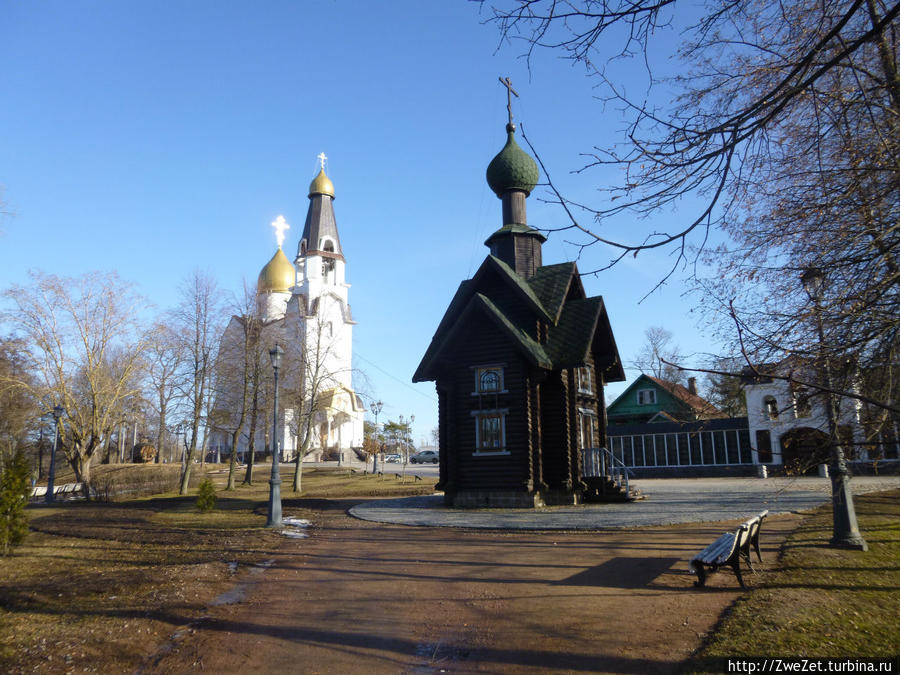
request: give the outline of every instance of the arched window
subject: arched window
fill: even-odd
[[[776,399],[772,396],[766,396],[763,400],[764,411],[770,420],[777,420],[779,413]]]
[[[496,392],[500,390],[500,377],[498,371],[491,369],[482,370],[480,376],[479,391],[484,392]]]
[[[322,251],[327,252],[334,253],[335,249],[334,247],[334,243],[332,240],[325,238],[327,239],[323,239],[322,246]]]

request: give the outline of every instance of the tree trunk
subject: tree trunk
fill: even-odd
[[[90,501],[90,492],[91,468],[92,452],[86,449],[80,448],[76,446],[73,455],[69,458],[69,462],[75,474],[75,478],[76,482],[81,483],[84,496],[87,501]]]
[[[166,406],[161,401],[159,417],[158,420],[157,449],[155,460],[156,465],[162,463],[162,458],[165,435]]]
[[[235,480],[236,464],[237,450],[240,433],[243,423],[243,421],[235,430],[232,435],[231,454],[229,465],[228,479],[226,489],[230,491],[235,489]]]
[[[309,449],[311,434],[311,415],[307,420],[303,443],[298,449],[297,456],[295,460],[295,472],[293,484],[293,491],[300,494],[302,485],[302,461],[308,453]]]
[[[193,447],[189,446],[185,452],[185,465],[182,473],[179,494],[184,495],[188,494],[192,461],[193,453]]]
[[[255,458],[255,442],[258,413],[258,392],[254,392],[253,407],[252,405],[249,435],[250,433],[248,447],[249,457],[247,463],[247,467],[243,483],[248,485],[252,485],[252,477]]]

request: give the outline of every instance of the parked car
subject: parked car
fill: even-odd
[[[402,457],[398,454],[386,454],[384,457],[384,463],[400,463]]]
[[[409,461],[413,464],[420,463],[430,463],[437,464],[439,460],[439,455],[438,451],[432,450],[424,450],[415,453],[411,456]]]

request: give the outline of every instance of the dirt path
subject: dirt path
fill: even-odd
[[[214,673],[322,673],[553,672],[669,673],[696,648],[740,591],[730,571],[712,576],[707,590],[695,589],[687,565],[689,558],[728,528],[723,524],[696,524],[594,533],[498,532],[386,525],[356,520],[344,514],[349,503],[333,502],[313,512],[310,539],[286,540],[282,554],[264,574],[246,575],[247,591],[241,603],[211,607],[208,618],[180,635],[140,672],[172,674],[203,670]],[[763,570],[771,565],[785,536],[801,521],[798,515],[767,518],[762,535]],[[747,575],[750,586],[758,581]]]

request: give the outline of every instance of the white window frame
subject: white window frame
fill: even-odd
[[[636,395],[637,405],[653,405],[657,403],[657,393],[655,389],[649,388],[645,389],[641,389],[637,390]],[[646,397],[649,400],[641,400]]]
[[[598,420],[598,416],[595,411],[583,408],[578,408],[578,437],[580,449],[591,448],[596,447],[593,440],[599,428]],[[590,443],[586,445],[584,435],[584,424],[586,420],[590,420]]]
[[[475,423],[475,449],[473,454],[480,456],[497,455],[508,455],[510,454],[506,447],[506,418],[508,413],[508,409],[493,409],[491,410],[484,410],[472,411],[471,414]],[[481,430],[482,420],[487,417],[495,417],[500,419],[500,443],[499,447],[482,447]]]
[[[596,393],[594,382],[593,370],[590,365],[578,367],[576,371],[577,389],[579,393],[593,395]]]

